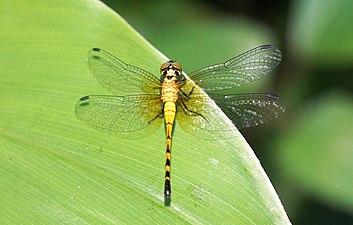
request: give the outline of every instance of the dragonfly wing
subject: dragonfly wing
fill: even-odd
[[[238,129],[255,126],[261,124],[268,122],[268,121],[278,117],[279,115],[285,111],[285,107],[284,103],[281,98],[275,95],[271,94],[248,94],[226,95],[221,95],[211,94],[210,96],[222,110],[232,121]]]
[[[95,95],[91,96],[82,97],[76,104],[75,111],[77,117],[91,126],[95,128],[112,134],[129,135],[133,138],[138,138],[135,133],[142,130],[144,134],[148,134],[148,131],[152,131],[156,129],[160,126],[162,120],[160,116],[162,112],[163,105],[159,95],[140,95],[118,96],[104,96]]]
[[[281,51],[277,47],[270,45],[263,45],[250,50],[223,63],[203,68],[189,74],[190,78],[206,91],[215,91],[229,89],[241,86],[263,77],[269,73],[280,63],[282,56]]]
[[[109,53],[101,49],[97,48],[93,48],[88,55],[88,64],[90,69],[94,75],[101,85],[111,91],[112,93],[119,94],[122,92],[140,93],[144,93],[157,94],[160,92],[161,84],[160,80],[152,74],[142,69],[132,65],[127,64]]]

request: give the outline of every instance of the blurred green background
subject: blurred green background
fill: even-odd
[[[283,60],[277,70],[265,79],[237,90],[241,92],[274,92],[283,98],[287,106],[287,111],[281,118],[265,125],[242,130],[243,134],[253,148],[275,187],[293,224],[353,224],[353,56],[353,31],[352,27],[353,15],[353,1],[349,0],[327,1],[312,0],[282,1],[256,0],[246,1],[217,0],[201,1],[164,1],[158,0],[146,2],[138,1],[103,1],[120,14],[151,43],[171,59],[175,59],[183,65],[185,72],[190,72],[203,66],[224,61],[229,58],[261,44],[275,44],[283,51]]]

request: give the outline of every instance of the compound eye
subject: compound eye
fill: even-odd
[[[180,64],[176,62],[173,62],[172,64],[173,68],[174,68],[180,71],[180,74],[182,72],[182,68]]]
[[[171,62],[166,62],[162,64],[160,68],[160,72],[161,72],[166,69],[170,66]]]

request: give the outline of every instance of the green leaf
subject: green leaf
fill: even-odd
[[[223,140],[209,141],[188,134],[175,125],[172,153],[172,203],[170,207],[164,206],[163,200],[165,132],[162,126],[157,132],[145,138],[129,140],[99,132],[79,121],[75,116],[74,109],[75,103],[80,97],[90,94],[109,94],[93,77],[87,69],[86,55],[92,47],[103,48],[127,62],[141,67],[157,75],[160,64],[167,59],[145,40],[114,12],[98,1],[85,0],[69,1],[7,1],[2,0],[0,11],[0,66],[1,70],[0,83],[0,224],[57,224],[70,223],[79,224],[128,223],[149,224],[184,223],[283,224],[290,223],[270,182],[251,149],[239,132],[233,127],[224,115],[219,115],[219,119],[230,124],[233,138],[227,137]]]
[[[353,212],[353,195],[352,191],[353,183],[353,166],[352,162],[353,154],[352,148],[353,144],[353,110],[352,97],[348,97],[347,93],[334,92],[329,94],[309,103],[301,110],[295,123],[287,132],[283,134],[283,138],[279,138],[279,143],[273,144],[280,149],[279,154],[281,165],[280,171],[283,171],[285,177],[292,177],[294,182],[308,193],[320,200],[326,202],[331,205],[337,207]]]

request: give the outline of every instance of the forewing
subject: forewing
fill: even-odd
[[[88,55],[88,64],[90,69],[100,84],[106,88],[113,93],[117,94],[121,94],[121,92],[139,93],[143,93],[154,94],[160,93],[161,83],[157,77],[150,73],[144,70],[132,65],[127,64],[109,53],[101,49],[97,48],[93,48]]]
[[[200,87],[206,91],[215,91],[229,89],[241,86],[253,81],[260,79],[269,73],[280,63],[282,56],[281,51],[277,47],[270,45],[263,45],[250,50],[223,63],[203,68],[188,74],[190,78],[196,82]]]
[[[161,122],[162,102],[159,95],[140,95],[118,96],[102,96],[94,95],[92,96],[86,96],[81,98],[76,104],[75,111],[78,118],[95,128],[112,134],[119,134],[136,138],[136,132],[141,131],[145,134],[148,134],[160,126]]]
[[[272,119],[276,118],[285,111],[285,106],[283,101],[278,96],[271,94],[250,94],[228,95],[219,95],[211,94],[210,96],[222,110],[232,121],[237,128],[239,129],[247,127],[250,127],[265,123]]]

